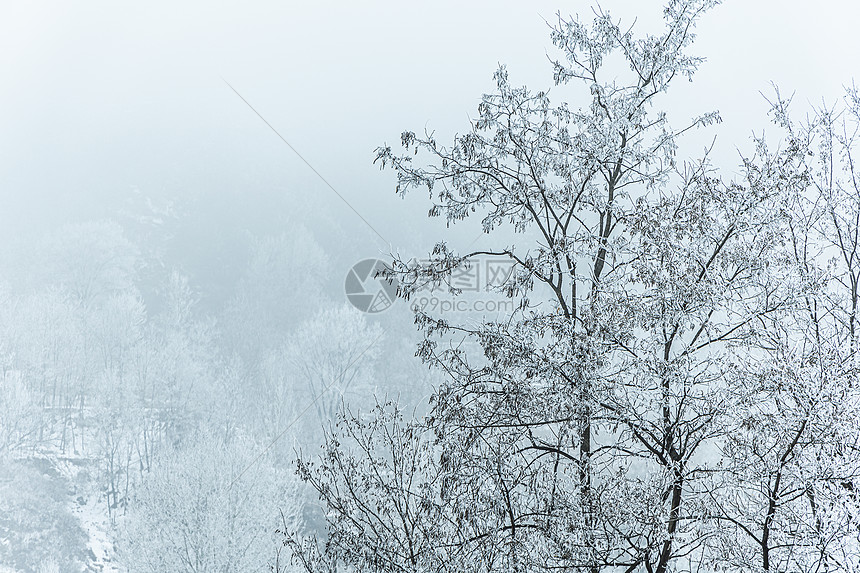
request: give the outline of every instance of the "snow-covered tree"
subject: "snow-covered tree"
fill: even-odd
[[[458,570],[459,561],[452,558],[457,548],[439,546],[440,532],[453,526],[437,495],[444,473],[436,462],[436,454],[432,432],[422,424],[406,420],[402,411],[395,403],[385,403],[365,412],[347,409],[339,414],[337,424],[326,443],[325,453],[319,461],[299,460],[299,476],[318,492],[329,524],[325,546],[314,538],[297,531],[286,531],[284,544],[305,570],[335,572],[340,562],[363,570],[370,563],[379,570],[419,571],[432,569],[434,565],[450,562],[451,570]]]
[[[9,453],[37,445],[42,427],[42,411],[34,395],[24,384],[18,371],[5,371],[0,378],[0,457]]]
[[[791,247],[798,219],[792,203],[811,192],[805,142],[792,138],[782,150],[770,151],[763,137],[732,179],[723,178],[708,156],[681,162],[677,156],[682,133],[720,120],[714,112],[695,118],[682,129],[673,128],[657,104],[675,80],[693,75],[701,59],[689,54],[696,22],[716,1],[672,0],[664,8],[665,30],[640,37],[599,9],[591,25],[560,18],[551,35],[563,57],[553,65],[555,83],[582,87],[590,103],[578,109],[551,103],[549,94],[512,86],[504,67],[496,73],[496,92],[484,96],[469,130],[447,147],[431,135],[402,134],[402,155],[387,146],[378,151],[378,162],[396,171],[399,193],[424,187],[434,204],[429,213],[454,223],[477,214],[491,246],[460,254],[440,241],[427,262],[395,259],[388,275],[399,279],[401,295],[408,298],[429,283],[461,294],[452,277],[478,255],[511,263],[512,277],[497,288],[518,303],[515,312],[474,323],[417,311],[416,322],[425,335],[417,354],[448,377],[434,394],[425,427],[437,440],[424,478],[431,486],[419,493],[386,479],[360,482],[383,499],[420,500],[440,512],[414,555],[379,549],[411,536],[383,535],[390,508],[361,488],[347,487],[358,461],[343,451],[364,439],[361,432],[332,440],[319,472],[304,474],[329,507],[331,537],[322,554],[309,545],[303,562],[310,571],[329,570],[338,559],[367,571],[686,571],[709,565],[732,567],[743,561],[720,557],[722,534],[736,528],[753,540],[781,518],[778,547],[806,546],[806,530],[785,524],[793,506],[782,486],[805,500],[834,483],[800,476],[780,481],[787,460],[807,471],[818,463],[809,457],[822,442],[854,443],[850,427],[826,428],[846,415],[823,406],[851,389],[856,372],[821,365],[827,350],[796,350],[812,321],[790,323],[808,314],[813,275],[801,273]],[[742,464],[758,447],[743,440],[744,419],[772,449],[759,464]],[[731,505],[718,495],[731,486],[771,489]],[[733,511],[761,504],[763,513],[741,517]],[[853,310],[839,314],[851,333]],[[760,560],[764,540],[748,556]],[[825,565],[823,548],[811,562]],[[354,455],[372,455],[360,446]],[[850,271],[841,281],[853,285]]]
[[[302,508],[298,480],[287,471],[279,471],[265,459],[258,456],[259,446],[239,437],[227,441],[202,431],[179,446],[162,450],[154,466],[134,495],[120,541],[121,558],[130,573],[200,573],[216,571],[227,573],[269,571],[275,532],[279,527],[299,528]]]
[[[370,406],[375,392],[372,375],[374,362],[379,356],[383,340],[383,332],[380,326],[368,320],[366,316],[347,303],[321,310],[300,324],[286,336],[281,346],[270,351],[261,363],[257,380],[259,392],[253,406],[257,420],[262,426],[262,434],[268,437],[279,435],[295,422],[296,426],[289,435],[299,438],[299,443],[317,445],[324,429],[335,420],[337,412],[342,404],[354,401]],[[292,440],[286,440],[290,448],[295,444]]]
[[[308,229],[301,225],[294,225],[290,232],[274,236],[252,237],[247,267],[237,286],[235,295],[225,313],[226,330],[224,334],[228,346],[250,364],[257,362],[268,352],[282,343],[283,335],[288,326],[309,318],[324,298],[325,278],[331,274],[329,258]]]
[[[854,492],[860,473],[860,433],[855,426],[860,409],[856,322],[860,220],[860,189],[854,164],[860,115],[856,90],[851,89],[839,106],[819,109],[803,123],[791,120],[788,101],[777,96],[772,112],[783,140],[783,148],[771,154],[794,158],[790,161],[802,170],[803,183],[796,193],[785,193],[781,207],[789,216],[782,259],[771,262],[782,267],[783,284],[791,285],[794,301],[760,323],[754,346],[757,350],[732,388],[738,399],[722,448],[723,463],[716,488],[708,493],[717,510],[710,512],[722,525],[714,555],[738,570],[853,571],[860,565],[860,546],[857,527],[858,501]]]

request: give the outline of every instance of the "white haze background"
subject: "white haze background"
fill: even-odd
[[[221,548],[226,537],[245,542],[257,554],[221,552],[235,570],[262,570],[274,554],[275,507],[288,508],[286,519],[318,531],[321,522],[311,503],[301,511],[302,492],[289,465],[293,447],[315,448],[329,413],[345,400],[367,407],[374,393],[397,395],[416,408],[425,403],[432,378],[412,357],[416,335],[404,304],[381,317],[367,317],[344,305],[342,282],[349,266],[361,258],[397,252],[419,257],[431,248],[445,222],[426,219],[427,196],[394,197],[394,175],[371,164],[376,146],[397,143],[402,129],[435,131],[441,142],[465,130],[499,63],[507,65],[512,83],[567,98],[564,88],[552,88],[549,30],[557,12],[592,16],[589,2],[215,2],[35,2],[4,2],[0,11],[0,378],[4,386],[0,414],[20,424],[11,435],[39,441],[8,457],[0,448],[0,510],[15,518],[0,531],[0,570],[50,573],[76,562],[109,568],[155,554],[165,570],[180,570],[165,547],[127,542],[117,555],[113,541],[124,532],[153,531],[177,521],[159,512],[213,507],[196,527],[212,534],[197,546]],[[692,116],[718,108],[724,123],[686,138],[688,156],[718,137],[712,159],[730,174],[754,130],[766,129],[771,82],[803,108],[839,97],[858,70],[860,7],[844,1],[790,2],[733,0],[715,9],[700,22],[693,52],[707,58],[691,83],[677,82],[664,104],[680,126]],[[602,1],[603,8],[646,31],[660,26],[661,1]],[[230,82],[380,234],[381,240],[232,92]],[[49,420],[53,406],[21,388],[38,373],[43,389],[62,382],[56,403],[79,416]],[[452,230],[452,247],[463,248],[480,234],[475,221]],[[314,408],[307,398],[331,378],[341,382]],[[182,546],[184,533],[164,527],[166,547]],[[233,479],[252,502],[235,504]],[[225,564],[200,562],[205,571]],[[252,537],[239,540],[235,527]]]

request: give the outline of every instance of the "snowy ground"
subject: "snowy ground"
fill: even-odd
[[[0,460],[0,518],[0,557],[0,573],[20,573],[25,570],[40,573],[124,573],[125,569],[116,563],[113,527],[110,521],[105,503],[93,479],[97,471],[93,460],[80,456],[61,455],[50,450],[24,456]],[[80,564],[71,571],[65,571],[75,563]]]
[[[104,500],[100,498],[98,492],[86,478],[82,478],[82,474],[92,462],[83,458],[64,457],[53,460],[58,471],[70,484],[74,484],[69,501],[69,509],[79,520],[88,537],[87,548],[88,562],[86,572],[124,573],[124,569],[115,562],[115,557],[113,527],[108,516]]]

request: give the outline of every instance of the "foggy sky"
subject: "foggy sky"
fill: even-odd
[[[276,209],[315,211],[307,215],[361,228],[354,249],[372,255],[385,247],[221,80],[227,79],[397,249],[402,237],[426,212],[425,196],[403,202],[393,195],[393,174],[371,165],[375,146],[398,142],[401,130],[435,130],[443,142],[466,129],[482,93],[493,90],[492,74],[500,62],[508,66],[512,83],[543,90],[553,85],[547,54],[554,55],[546,22],[558,11],[590,17],[591,2],[459,2],[408,3],[388,1],[356,2],[50,2],[3,3],[0,19],[0,239],[55,225],[67,220],[110,216],[129,193],[191,194],[206,201],[235,205],[242,197],[279,196]],[[721,5],[702,20],[693,52],[707,58],[692,84],[679,81],[666,105],[683,117],[719,108],[725,122],[717,128],[719,160],[731,168],[752,130],[766,127],[766,104],[759,92],[770,93],[770,81],[787,93],[796,92],[795,109],[837,97],[855,75],[860,36],[856,30],[860,8],[849,2],[734,1]],[[612,14],[647,30],[659,22],[661,1],[603,1]],[[285,219],[303,218],[302,212],[284,212]]]

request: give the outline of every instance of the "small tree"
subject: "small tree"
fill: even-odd
[[[454,526],[438,495],[444,473],[437,463],[434,442],[426,427],[419,423],[404,420],[402,411],[393,403],[379,405],[363,416],[348,410],[341,412],[334,432],[327,437],[325,451],[319,462],[299,460],[298,473],[320,496],[329,526],[325,547],[313,538],[287,530],[284,544],[305,570],[338,572],[338,563],[344,563],[363,571],[369,567],[376,570],[421,571],[436,568],[448,562],[453,572],[461,562],[448,553],[454,547],[438,545],[444,531]]]
[[[311,407],[316,414],[316,437],[334,420],[341,404],[362,395],[371,396],[374,389],[370,386],[372,367],[379,354],[383,332],[379,325],[368,321],[364,314],[347,304],[319,311],[290,334],[281,349],[270,356],[270,360],[264,365],[269,394],[272,398],[282,398],[286,389],[289,400],[301,407]]]
[[[40,430],[42,429],[42,412],[37,401],[21,379],[20,372],[12,371],[5,371],[0,378],[0,456],[6,456],[12,452],[36,446],[39,441]]]
[[[120,546],[121,558],[130,571],[145,573],[179,572],[196,573],[219,571],[236,573],[268,570],[267,558],[275,530],[284,524],[296,528],[300,525],[301,505],[297,481],[252,457],[257,448],[238,438],[230,442],[202,433],[180,447],[164,451],[133,497],[123,529]]]

